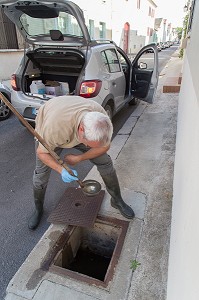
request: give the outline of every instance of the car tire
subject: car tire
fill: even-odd
[[[107,104],[104,109],[105,109],[106,112],[110,119],[112,120],[113,114],[113,112],[111,106],[108,104]]]
[[[7,105],[6,107],[6,105],[0,98],[0,121],[1,121],[5,120],[9,118],[12,112],[11,111]],[[6,98],[10,103],[10,100],[6,94],[5,93],[2,93]]]
[[[129,105],[134,106],[138,104],[138,98],[134,97],[133,97],[131,101],[130,99]]]

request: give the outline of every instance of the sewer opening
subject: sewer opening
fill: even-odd
[[[115,266],[119,258],[120,252],[122,248],[126,232],[122,234],[122,238],[121,239],[122,227],[108,222],[95,222],[94,226],[93,228],[73,227],[73,231],[61,250],[56,255],[51,266],[51,270],[67,275],[83,280],[84,281],[86,276],[89,283],[88,277],[92,282],[96,280],[102,282],[108,281],[112,278]],[[126,225],[125,232],[128,226]]]
[[[112,257],[106,257],[95,253],[87,247],[80,247],[77,252],[76,256],[70,264],[69,263],[68,269],[74,271],[100,280],[103,281],[105,277],[111,258]]]

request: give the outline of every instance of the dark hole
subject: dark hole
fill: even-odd
[[[75,203],[76,208],[77,207],[81,206],[81,203]]]
[[[79,248],[79,249],[76,256],[67,268],[68,269],[97,279],[103,281],[105,277],[111,258],[109,257],[105,257],[98,254],[93,253],[90,249],[86,248]]]

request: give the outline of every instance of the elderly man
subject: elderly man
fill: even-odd
[[[114,208],[119,209],[123,216],[130,219],[134,217],[134,211],[123,201],[116,173],[111,159],[107,152],[109,150],[113,131],[112,123],[106,113],[102,106],[91,100],[76,96],[59,96],[50,100],[40,108],[36,119],[36,130],[44,139],[47,144],[59,155],[63,148],[75,148],[81,151],[80,155],[69,154],[64,157],[64,161],[70,165],[75,165],[84,160],[90,160],[97,168],[105,184],[107,190],[111,196],[111,204]],[[43,212],[43,206],[45,194],[51,170],[52,169],[60,173],[61,177],[64,182],[71,182],[78,179],[70,175],[50,154],[46,148],[36,141],[36,166],[33,177],[33,186],[35,210],[29,221],[29,229],[33,230],[39,225]],[[76,177],[78,172],[73,170]]]

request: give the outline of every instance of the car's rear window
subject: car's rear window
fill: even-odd
[[[52,18],[35,18],[31,17],[26,14],[22,14],[20,18],[20,21],[23,27],[29,36],[48,35],[50,35],[50,30],[59,30],[64,35],[68,35],[80,37],[83,37],[83,35],[80,27],[77,21],[73,16],[69,14],[64,12],[60,12],[58,17]]]

